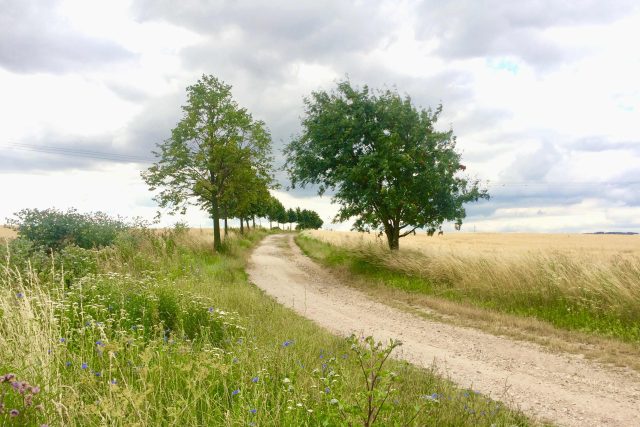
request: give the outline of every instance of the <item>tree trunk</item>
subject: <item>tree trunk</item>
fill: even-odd
[[[385,224],[385,234],[387,238],[390,250],[399,250],[399,228],[391,224]]]
[[[224,211],[224,231],[225,233],[224,238],[226,239],[228,235],[228,216],[227,209],[225,206]]]
[[[252,219],[252,223],[253,227],[251,227],[255,230],[256,225],[255,222],[255,216],[253,216]]]
[[[213,223],[214,245],[214,250],[219,252],[222,248],[221,238],[220,231],[220,225],[219,221],[220,217],[218,202],[216,198],[211,199],[212,204],[212,208],[211,212]]]
[[[244,218],[240,217],[240,233],[243,234],[244,234],[244,230],[243,219]]]
[[[272,227],[272,222],[270,218],[269,223],[269,228],[271,231]]]

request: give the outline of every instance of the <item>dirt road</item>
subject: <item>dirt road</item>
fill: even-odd
[[[475,330],[426,320],[374,301],[358,291],[343,285],[324,269],[302,254],[293,241],[293,235],[271,235],[266,238],[252,254],[248,271],[252,281],[280,302],[335,333],[345,336],[354,333],[372,335],[378,340],[399,339],[404,343],[398,356],[420,366],[429,367],[435,364],[439,371],[461,386],[471,388],[519,408],[535,418],[569,426],[640,426],[640,375],[630,370],[606,367],[574,355],[551,353],[534,344],[514,341]]]

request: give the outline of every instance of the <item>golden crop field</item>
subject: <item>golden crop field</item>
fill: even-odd
[[[410,250],[432,254],[436,252],[472,256],[505,256],[524,255],[532,253],[546,253],[553,252],[571,255],[606,257],[625,255],[640,256],[640,235],[615,235],[520,233],[467,233],[459,232],[430,237],[423,233],[407,236],[400,239],[400,250]],[[335,231],[314,230],[305,233],[323,241],[341,246],[356,247],[365,244],[377,244],[386,247],[386,237],[379,238],[373,233],[341,232]]]
[[[5,226],[0,226],[0,239],[4,239],[15,238],[17,234],[14,230]]]
[[[510,312],[525,313],[550,321],[559,326],[582,330],[590,330],[640,343],[640,330],[637,325],[640,320],[640,236],[560,234],[510,234],[452,233],[431,237],[421,234],[400,239],[400,251],[388,251],[385,238],[381,239],[372,234],[349,232],[307,231],[305,235],[335,246],[348,249],[349,253],[372,264],[427,280],[429,289],[416,288],[411,291],[426,292],[499,308]]]

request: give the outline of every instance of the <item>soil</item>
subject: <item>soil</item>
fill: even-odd
[[[607,366],[585,359],[578,355],[555,353],[533,343],[516,341],[477,330],[428,320],[375,301],[362,293],[343,284],[329,272],[305,256],[295,244],[291,233],[267,236],[251,255],[248,271],[252,282],[281,303],[338,335],[347,336],[351,334],[372,335],[378,340],[400,339],[403,343],[395,356],[425,368],[435,367],[437,371],[462,387],[473,389],[522,411],[536,420],[569,426],[640,426],[640,374],[630,369]]]

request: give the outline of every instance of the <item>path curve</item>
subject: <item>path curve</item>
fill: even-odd
[[[327,271],[305,256],[295,244],[291,234],[268,235],[254,251],[250,259],[248,270],[251,281],[281,303],[335,333],[344,336],[354,333],[374,336],[377,340],[400,339],[403,343],[397,356],[422,367],[436,366],[439,371],[461,386],[470,388],[517,407],[534,418],[568,426],[640,426],[640,374],[628,369],[606,367],[576,355],[552,353],[535,344],[516,341],[488,334],[477,330],[426,320],[372,300],[361,292],[343,285]]]

